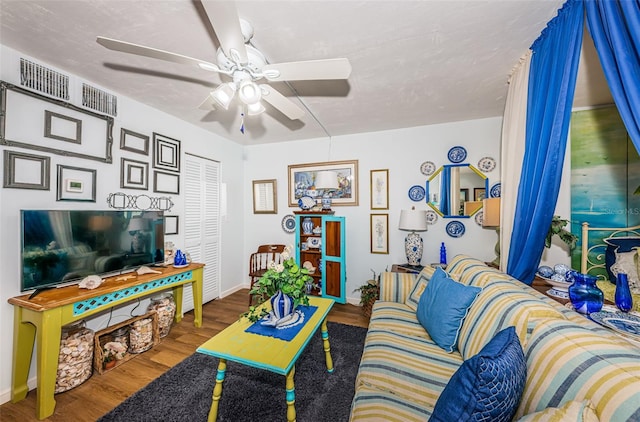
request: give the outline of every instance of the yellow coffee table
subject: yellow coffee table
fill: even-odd
[[[219,361],[211,408],[208,417],[208,421],[212,422],[216,420],[220,398],[228,360],[261,369],[265,369],[286,377],[287,420],[291,422],[296,421],[294,379],[295,363],[318,328],[321,326],[326,363],[328,372],[333,372],[333,366],[330,349],[326,320],[327,315],[333,305],[334,301],[330,299],[317,297],[309,297],[309,305],[317,308],[297,335],[290,342],[267,336],[244,332],[253,323],[245,318],[240,319],[207,341],[198,348],[197,352],[217,357]],[[270,308],[270,304],[266,303],[262,305]]]

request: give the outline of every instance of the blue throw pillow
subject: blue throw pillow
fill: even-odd
[[[497,333],[494,337],[479,353],[463,363],[454,374],[438,399],[433,412],[429,421],[440,422],[463,421],[511,421],[517,409],[525,386],[526,376],[526,360],[514,327],[509,327]]]
[[[457,349],[457,339],[463,320],[467,313],[469,308],[481,290],[480,288],[472,286],[466,286],[451,279],[441,268],[437,268],[419,300],[416,315],[421,324],[435,343],[449,353]]]
[[[612,272],[610,268],[616,261],[616,252],[631,252],[635,247],[640,246],[640,237],[610,237],[602,240],[608,245],[605,252],[605,265],[609,280],[615,284],[617,280],[616,276]]]

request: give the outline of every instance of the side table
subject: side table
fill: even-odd
[[[414,266],[407,264],[393,264],[392,267],[391,271],[394,272],[402,273],[419,274],[424,268],[424,266]]]

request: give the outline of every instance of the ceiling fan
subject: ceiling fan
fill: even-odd
[[[97,42],[108,49],[198,67],[204,70],[216,72],[226,75],[231,79],[215,88],[200,105],[201,109],[215,110],[217,106],[227,110],[236,94],[242,105],[247,107],[247,115],[257,115],[265,110],[260,100],[266,101],[292,120],[300,119],[305,113],[301,108],[268,84],[256,82],[264,79],[268,82],[277,81],[347,79],[351,72],[351,66],[347,58],[342,58],[268,64],[263,54],[249,43],[254,33],[250,23],[240,19],[234,3],[229,1],[212,1],[200,0],[217,36],[220,46],[216,54],[216,64],[206,61],[166,51],[99,36]]]

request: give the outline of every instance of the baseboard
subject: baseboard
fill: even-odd
[[[247,285],[237,285],[230,289],[223,291],[220,292],[220,297],[221,299],[230,295],[240,290],[244,289],[248,289],[250,287]]]
[[[11,399],[11,389],[9,388],[5,390],[0,392],[0,405],[9,402]],[[37,377],[33,377],[27,381],[28,390],[30,391],[36,388],[37,384]]]

